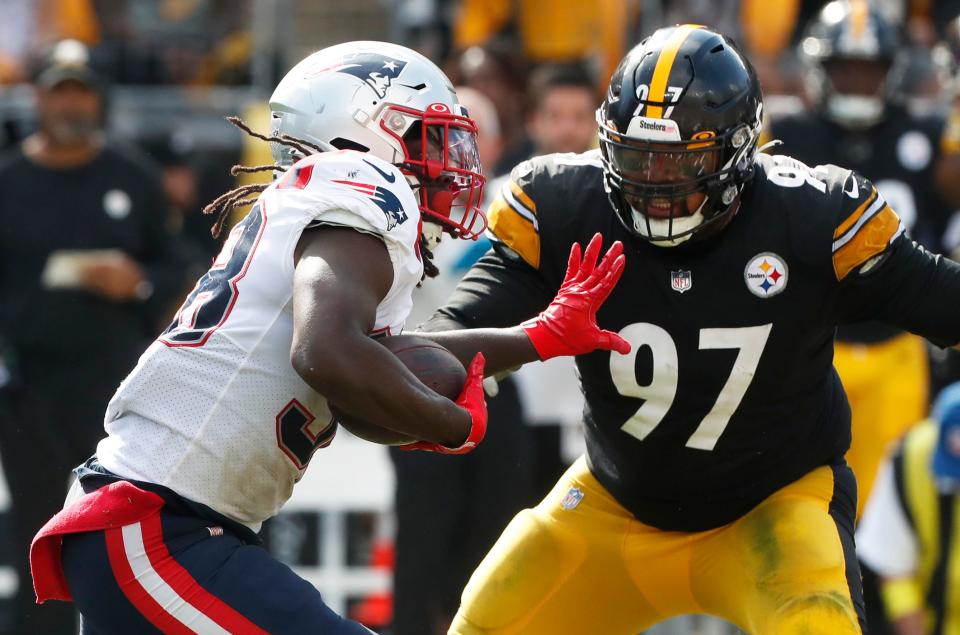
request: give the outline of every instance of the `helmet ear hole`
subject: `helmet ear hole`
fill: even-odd
[[[367,152],[371,149],[364,145],[354,141],[340,137],[338,137],[330,142],[332,146],[340,150],[354,150],[362,152]]]

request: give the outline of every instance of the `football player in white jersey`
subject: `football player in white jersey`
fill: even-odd
[[[233,228],[218,257],[190,294],[170,325],[147,350],[109,403],[104,423],[108,436],[99,443],[95,456],[77,470],[78,480],[66,506],[37,536],[30,552],[37,598],[75,601],[84,618],[82,633],[364,633],[369,631],[332,613],[314,588],[256,544],[260,523],[279,512],[317,449],[329,444],[336,430],[327,399],[355,418],[382,424],[416,441],[408,448],[447,453],[466,453],[481,441],[487,424],[482,385],[485,353],[489,373],[538,359],[584,353],[600,348],[628,351],[628,343],[596,326],[595,315],[623,269],[622,245],[615,243],[599,263],[600,235],[582,252],[573,246],[565,282],[553,303],[539,316],[516,327],[431,335],[469,364],[467,383],[456,403],[429,390],[371,335],[399,333],[411,308],[411,290],[433,271],[429,250],[444,232],[458,238],[476,238],[486,225],[478,204],[484,183],[475,147],[476,126],[458,102],[450,82],[432,62],[407,48],[384,43],[352,42],[316,52],[291,70],[270,98],[275,127],[270,137],[282,176],[267,186],[248,186],[229,192],[208,207],[218,215],[215,232],[240,199],[263,189],[249,214]]]

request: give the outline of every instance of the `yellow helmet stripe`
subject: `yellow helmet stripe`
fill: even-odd
[[[668,79],[678,52],[684,42],[691,32],[705,27],[701,25],[686,24],[677,27],[669,37],[658,57],[651,82],[648,98],[651,102],[664,102]],[[652,118],[663,118],[663,107],[650,105],[646,108],[645,116]]]
[[[855,42],[864,36],[869,14],[868,5],[866,0],[852,0],[850,6],[850,13],[852,37]]]

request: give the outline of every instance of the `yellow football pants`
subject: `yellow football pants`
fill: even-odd
[[[461,606],[448,633],[455,635],[499,634],[548,635],[633,635],[656,623],[678,614],[704,613],[722,617],[750,633],[778,635],[848,635],[863,633],[858,617],[863,609],[852,539],[853,481],[848,468],[821,467],[780,490],[734,523],[708,531],[691,533],[661,531],[636,521],[594,478],[582,457],[573,465],[539,506],[518,513],[473,575],[463,593]]]
[[[835,344],[834,365],[842,380],[852,411],[852,444],[846,456],[847,464],[855,471],[858,487],[857,519],[861,513],[872,489],[880,464],[894,442],[904,435],[907,430],[926,416],[928,401],[929,368],[925,341],[916,336],[905,333],[881,344],[869,345],[856,345],[839,342]]]

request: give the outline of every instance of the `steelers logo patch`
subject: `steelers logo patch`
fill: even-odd
[[[771,252],[764,252],[757,255],[749,261],[744,271],[745,282],[749,291],[758,297],[767,298],[776,295],[785,289],[788,278],[788,270],[784,261],[777,255]]]

